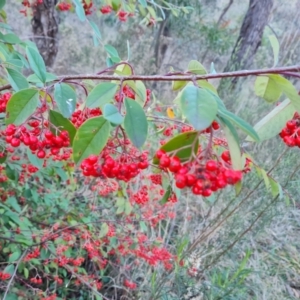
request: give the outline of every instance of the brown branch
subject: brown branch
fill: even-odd
[[[248,70],[237,71],[231,72],[226,72],[214,74],[200,75],[186,75],[178,76],[170,74],[164,75],[134,75],[128,76],[102,75],[86,74],[88,75],[68,75],[58,76],[56,81],[67,80],[84,80],[88,79],[92,80],[109,81],[128,81],[132,80],[149,81],[185,81],[202,80],[222,78],[235,77],[242,77],[263,75],[272,74],[281,74],[290,76],[299,77],[299,74],[292,72],[300,72],[300,65],[293,65],[295,66],[264,69]],[[10,84],[0,87],[0,91],[7,90],[11,88]]]
[[[10,289],[10,287],[13,282],[14,278],[16,275],[18,267],[21,262],[25,256],[27,252],[27,248],[20,257],[16,263],[16,265],[13,273],[7,285],[6,290],[3,296],[2,300],[5,300]]]

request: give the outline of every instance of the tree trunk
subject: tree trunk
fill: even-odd
[[[260,45],[264,29],[268,22],[269,16],[271,12],[273,5],[273,0],[250,0],[249,7],[247,12],[244,18],[243,22],[238,39],[232,52],[231,57],[226,66],[223,72],[228,72],[235,71],[241,69],[250,69],[253,63],[254,58],[257,51]],[[237,79],[225,79],[221,81],[218,89],[221,94],[228,91],[228,89],[232,91],[236,85]]]
[[[58,32],[58,24],[55,15],[55,6],[58,0],[43,0],[43,3],[32,6],[33,12],[33,17],[31,21],[32,29],[34,35],[33,40],[36,44],[44,60],[47,67],[52,67],[54,63],[58,50],[58,42],[57,38]]]

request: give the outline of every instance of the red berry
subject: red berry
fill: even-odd
[[[11,143],[10,141],[11,146],[16,147],[20,146],[21,141],[19,140],[21,139],[16,138],[12,138]]]
[[[160,149],[156,152],[156,156],[159,160],[166,152],[164,150]]]
[[[225,162],[229,162],[231,158],[230,159],[230,154],[228,150],[224,151],[221,155],[221,157]]]
[[[205,197],[208,197],[212,194],[212,190],[210,189],[205,189],[202,191],[202,195]]]
[[[208,162],[207,160],[206,166],[206,170],[208,171],[212,171],[212,172],[217,170],[218,168],[218,164],[217,162],[213,160],[209,160]]]
[[[164,168],[167,168],[170,164],[170,159],[168,155],[166,154],[164,154],[160,159],[159,165]]]
[[[169,170],[174,173],[178,172],[181,168],[181,163],[179,158],[175,156],[176,157],[172,157],[170,160]]]
[[[188,187],[190,187],[194,185],[196,181],[197,180],[195,175],[191,174],[187,174],[186,177],[186,183]]]
[[[39,150],[37,153],[37,157],[41,159],[45,158],[46,154],[44,150]]]
[[[175,178],[176,182],[175,183],[177,188],[181,189],[185,188],[186,184],[186,179],[185,175],[177,174]]]
[[[286,127],[291,130],[292,130],[296,128],[296,121],[295,120],[291,120],[286,123]]]

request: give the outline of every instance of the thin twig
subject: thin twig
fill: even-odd
[[[18,260],[15,267],[14,271],[7,285],[6,290],[3,296],[2,300],[5,300],[8,293],[11,285],[17,272],[18,267],[21,262],[27,253],[28,249],[26,249]]]
[[[295,66],[264,69],[248,70],[237,71],[231,72],[226,72],[214,74],[200,75],[184,75],[180,76],[172,75],[133,75],[127,76],[103,75],[96,75],[92,74],[88,75],[67,75],[59,76],[53,81],[70,80],[84,80],[88,79],[92,80],[109,81],[128,81],[132,80],[149,81],[163,81],[167,82],[172,81],[189,81],[198,80],[223,78],[234,77],[242,77],[263,75],[270,74],[284,74],[290,71],[289,76],[294,76],[298,78],[299,74],[293,72],[300,72],[300,65],[293,65]],[[0,91],[11,89],[11,85],[5,85],[0,87]]]

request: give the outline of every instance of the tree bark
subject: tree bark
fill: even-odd
[[[260,45],[264,29],[268,22],[269,18],[273,5],[273,0],[250,0],[248,9],[243,21],[239,36],[232,52],[231,57],[226,66],[223,72],[228,72],[235,71],[241,69],[251,69],[255,55]],[[225,79],[221,81],[218,89],[220,93],[230,90],[234,89],[236,83],[236,79]]]
[[[43,0],[43,4],[38,4],[32,7],[33,11],[33,17],[31,21],[32,29],[34,35],[33,40],[36,44],[38,49],[44,60],[47,67],[52,67],[54,63],[58,50],[58,42],[57,38],[58,32],[58,25],[55,14],[55,6],[58,0]]]

